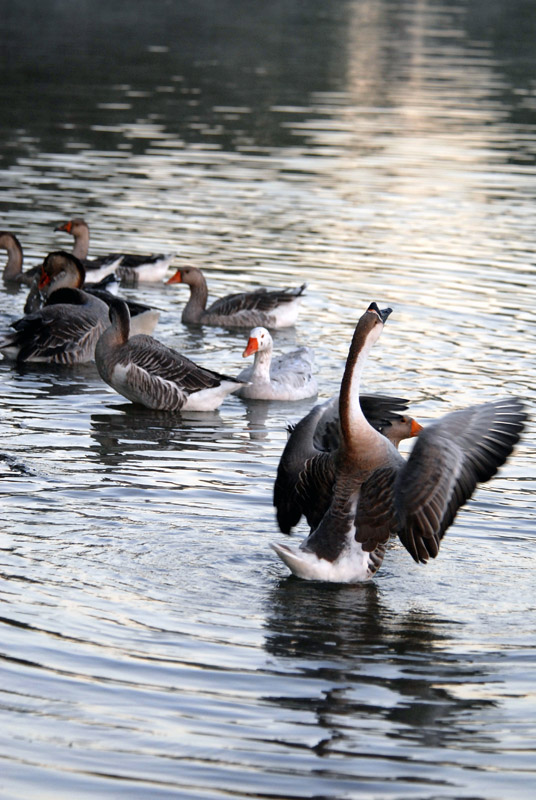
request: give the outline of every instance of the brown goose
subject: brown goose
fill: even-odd
[[[34,280],[35,276],[39,274],[40,267],[38,266],[23,272],[23,249],[17,237],[13,234],[6,231],[0,232],[0,249],[6,250],[8,254],[8,258],[3,273],[3,279],[4,283],[20,284],[31,285]]]
[[[71,254],[64,251],[55,251],[46,257],[41,268],[40,280],[30,289],[24,309],[25,313],[32,313],[38,310],[52,293],[60,288],[67,288],[82,289],[86,292],[101,299],[109,306],[116,295],[108,291],[103,284],[107,283],[114,276],[108,276],[99,284],[86,284],[84,278],[85,270],[80,270],[80,261]],[[132,319],[131,329],[133,333],[152,333],[158,321],[160,314],[157,310],[131,300],[126,300]]]
[[[83,363],[93,360],[96,342],[108,323],[108,307],[102,300],[76,288],[58,288],[49,295],[46,305],[34,313],[29,314],[12,323],[13,331],[0,336],[0,352],[20,363],[28,361],[68,364]],[[72,254],[63,254],[73,263],[80,274],[80,286],[84,279],[84,267]],[[46,277],[43,271],[43,282]]]
[[[149,336],[141,335],[129,337],[130,319],[128,308],[124,302],[118,299],[111,303],[109,314],[111,324],[100,337],[96,348],[95,359],[99,373],[104,381],[130,401],[155,410],[176,411],[183,410],[210,411],[219,407],[225,397],[243,384],[238,380],[202,367]]]
[[[88,259],[90,233],[87,223],[82,218],[76,218],[57,226],[55,230],[71,234],[75,241],[73,252],[83,263],[88,271],[95,269],[99,271],[99,277],[92,277],[93,280],[98,280],[114,270],[122,282],[135,285],[140,282],[157,282],[163,279],[175,254],[141,255],[122,253],[109,254],[100,258]]]
[[[396,534],[415,560],[423,563],[438,554],[441,540],[460,507],[470,498],[478,482],[488,481],[509,456],[523,429],[526,416],[520,399],[510,398],[486,403],[450,413],[422,430],[408,459],[404,459],[393,444],[367,421],[360,404],[359,387],[362,372],[368,353],[380,334],[391,309],[381,311],[373,302],[356,326],[342,381],[339,400],[340,444],[334,452],[317,453],[303,461],[302,455],[307,449],[302,440],[299,454],[293,453],[292,434],[287,445],[286,461],[294,470],[287,468],[288,476],[297,475],[294,492],[285,492],[284,481],[280,481],[274,501],[288,528],[292,527],[306,510],[311,532],[297,551],[279,543],[272,546],[292,572],[305,579],[341,582],[357,582],[370,578],[381,565],[389,537]],[[296,428],[298,438],[314,435],[315,426],[310,423],[300,427],[307,417]],[[311,440],[309,450],[315,450]]]
[[[294,325],[298,314],[301,297],[306,287],[306,283],[295,289],[287,288],[273,291],[259,290],[251,292],[228,295],[212,303],[207,310],[208,289],[204,275],[197,267],[180,268],[167,282],[167,284],[184,283],[190,286],[190,297],[182,313],[182,322],[186,324],[202,324],[229,327],[248,327],[263,326],[269,328],[280,328]]]

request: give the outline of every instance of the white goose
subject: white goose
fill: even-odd
[[[158,282],[163,279],[175,254],[159,254],[143,255],[124,253],[115,253],[92,259],[88,259],[90,234],[88,225],[83,218],[76,218],[57,226],[54,230],[68,233],[74,237],[75,242],[73,252],[84,264],[90,275],[92,280],[97,281],[103,278],[108,274],[115,272],[123,283],[135,285],[140,282]]]
[[[130,317],[127,305],[120,299],[111,302],[109,314],[111,324],[101,336],[97,344],[95,355],[96,365],[103,380],[119,393],[131,401],[151,409],[169,411],[189,410],[198,411],[212,411],[219,407],[226,396],[241,386],[241,381],[205,368],[147,335],[137,335],[129,338]]]
[[[381,311],[373,302],[356,326],[342,381],[339,400],[340,444],[334,452],[319,453],[313,442],[315,426],[304,419],[293,431],[285,449],[273,501],[292,527],[306,510],[311,532],[298,551],[279,543],[272,546],[294,574],[305,579],[338,582],[358,582],[370,578],[381,565],[389,537],[396,534],[416,562],[424,562],[438,555],[441,540],[460,507],[470,498],[478,483],[489,480],[509,456],[523,429],[526,416],[520,399],[511,398],[469,407],[449,414],[422,430],[408,459],[404,459],[391,442],[369,424],[362,411],[359,393],[360,379],[369,351],[380,335],[391,308]],[[295,436],[300,446],[296,449],[292,442]]]
[[[256,327],[251,330],[246,348],[243,353],[243,358],[254,354],[254,364],[246,368],[239,374],[238,378],[248,382],[235,393],[244,398],[262,400],[276,400],[287,401],[300,400],[316,395],[318,390],[316,379],[312,375],[314,359],[314,354],[311,348],[303,347],[273,359],[273,338],[265,327]]]

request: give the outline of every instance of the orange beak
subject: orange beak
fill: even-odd
[[[182,276],[180,268],[177,272],[166,281],[166,285],[169,284],[179,283],[182,282]]]
[[[56,227],[54,231],[64,231],[68,233],[71,233],[72,225],[72,221],[69,221],[65,223]]]
[[[42,270],[40,279],[38,284],[38,288],[41,289],[43,288],[50,283],[50,277]]]
[[[410,432],[412,437],[417,436],[418,436],[421,431],[423,430],[423,426],[418,423],[415,419],[412,419],[411,426],[411,430]]]
[[[248,342],[246,347],[242,355],[246,357],[258,351],[258,341],[255,337],[251,337]]]

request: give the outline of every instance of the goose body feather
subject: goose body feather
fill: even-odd
[[[44,362],[66,364],[84,363],[93,360],[97,340],[106,326],[108,314],[107,305],[100,300],[78,289],[59,289],[51,295],[47,305],[35,313],[27,315],[11,324],[15,331],[6,333],[0,337],[0,349],[6,356],[20,362]]]

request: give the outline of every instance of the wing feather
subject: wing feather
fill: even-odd
[[[126,368],[130,365],[135,365],[138,369],[143,370],[154,379],[158,379],[176,384],[186,395],[208,388],[219,386],[222,380],[236,381],[233,377],[226,376],[198,365],[185,356],[171,349],[151,337],[141,334],[130,338],[121,349],[117,362]]]
[[[424,562],[437,555],[442,537],[454,519],[459,508],[464,505],[473,493],[478,483],[488,481],[508,457],[518,440],[526,418],[521,400],[514,398],[479,405],[451,413],[422,431],[405,466],[399,471],[394,489],[395,503],[399,519],[398,536],[416,561]]]
[[[36,313],[28,315],[12,324],[16,332],[13,336],[13,343],[20,347],[17,357],[18,362],[37,359],[61,363],[71,363],[77,360],[78,355],[91,350],[104,327],[103,323],[97,314],[82,312],[78,309],[73,311],[75,307],[49,306]]]
[[[216,300],[206,310],[207,314],[229,315],[244,311],[260,311],[265,313],[273,310],[283,303],[290,302],[303,294],[307,284],[303,284],[297,288],[290,288],[272,291],[268,291],[261,289],[251,292],[232,294]]]

